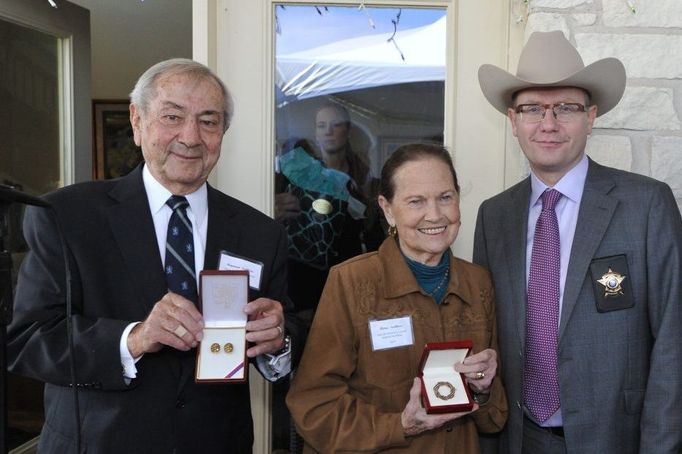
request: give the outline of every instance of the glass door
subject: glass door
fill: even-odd
[[[52,7],[44,0],[4,0],[0,6],[0,99],[4,100],[0,114],[0,183],[32,195],[39,195],[78,180],[88,179],[91,175],[90,78],[89,16],[87,10],[61,1],[58,9]],[[5,441],[9,449],[17,448],[37,436],[43,424],[42,383],[10,374],[7,378],[7,400],[8,432]],[[17,271],[27,250],[21,231],[23,206],[15,204],[9,207],[4,228],[0,229],[3,234],[2,247],[11,253],[12,271],[12,287],[16,282]]]
[[[298,316],[310,326],[330,267],[361,253],[376,250],[386,236],[386,226],[376,201],[381,166],[396,148],[409,142],[444,144],[445,118],[446,37],[446,7],[340,5],[328,6],[275,3],[275,29],[275,107],[274,218],[285,226],[289,238],[288,288]],[[290,420],[284,399],[289,386],[287,382],[274,385],[272,415],[272,449],[297,453],[302,451],[302,442]]]

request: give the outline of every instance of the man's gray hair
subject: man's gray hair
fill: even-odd
[[[179,58],[175,58],[157,63],[144,72],[140,77],[130,95],[130,102],[138,106],[142,112],[147,113],[150,102],[154,99],[157,93],[156,81],[162,76],[187,75],[191,77],[198,78],[206,77],[215,80],[222,92],[223,96],[224,132],[229,128],[234,111],[234,104],[233,99],[228,89],[218,76],[210,69],[204,65],[190,59]]]

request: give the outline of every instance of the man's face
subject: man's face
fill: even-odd
[[[514,107],[524,104],[555,105],[561,103],[576,103],[585,105],[587,96],[583,90],[576,88],[552,88],[548,89],[532,89],[524,90],[518,93],[513,107],[508,109],[508,116],[510,120],[514,136],[516,136],[533,172],[544,182],[549,185],[553,185],[580,161],[583,155],[588,136],[591,132],[597,110],[596,106],[592,106],[585,112],[577,113],[569,122],[558,122],[551,110],[547,109],[543,120],[537,123],[529,123],[523,120],[523,115],[515,112]]]
[[[316,140],[323,154],[328,153],[334,153],[340,151],[346,146],[349,136],[349,126],[347,121],[337,109],[331,108],[323,108],[316,114]]]
[[[203,184],[219,158],[222,139],[224,132],[223,95],[219,86],[212,78],[181,75],[161,76],[156,83],[156,97],[150,101],[147,112],[143,112],[139,106],[133,104],[130,108],[130,117],[133,127],[135,143],[141,147],[145,161],[152,175],[165,187],[175,195],[183,195],[193,192]]]

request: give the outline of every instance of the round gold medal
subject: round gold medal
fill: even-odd
[[[455,387],[450,383],[446,381],[440,381],[434,386],[433,390],[436,397],[442,400],[449,400],[453,398],[455,394]],[[445,394],[441,391],[446,390],[449,393]]]

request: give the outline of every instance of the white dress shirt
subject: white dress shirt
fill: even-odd
[[[172,214],[172,209],[165,203],[173,194],[156,180],[145,165],[143,169],[143,181],[152,217],[161,260],[165,267],[166,239],[169,220]],[[207,234],[208,213],[207,186],[205,183],[194,192],[185,196],[189,204],[187,215],[192,225],[195,255],[195,276],[199,276],[200,271],[204,269],[205,249]],[[257,364],[262,373],[268,380],[273,381],[284,375],[288,374],[290,370],[290,350],[280,355],[262,355],[256,358]],[[141,357],[133,358],[127,347],[127,338],[134,326],[142,322],[137,322],[129,324],[122,334],[120,342],[120,351],[123,374],[126,379],[132,379],[136,377],[137,370],[135,364]]]

